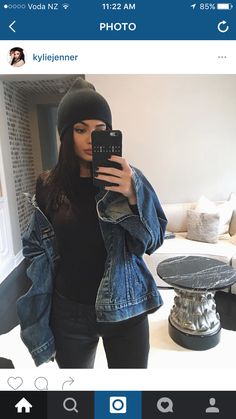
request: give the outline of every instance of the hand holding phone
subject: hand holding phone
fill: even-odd
[[[93,158],[92,162],[93,170],[93,179],[94,185],[101,187],[110,186],[115,186],[118,184],[104,181],[105,180],[96,179],[96,171],[98,167],[113,167],[122,170],[122,166],[118,163],[107,160],[113,155],[122,156],[122,135],[121,131],[117,130],[108,130],[106,131],[92,131],[92,152]]]

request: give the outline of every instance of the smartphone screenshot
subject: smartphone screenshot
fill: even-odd
[[[235,418],[236,280],[236,47],[236,2],[207,2],[145,0],[108,2],[98,0],[76,1],[0,1],[0,366],[0,400],[7,418],[51,419],[56,418],[100,419],[215,418]]]

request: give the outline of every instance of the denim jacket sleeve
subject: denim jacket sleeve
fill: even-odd
[[[136,214],[131,210],[126,197],[119,193],[113,192],[108,192],[102,199],[98,201],[97,207],[99,218],[104,221],[120,225],[126,232],[126,242],[130,252],[138,256],[142,256],[144,253],[151,254],[163,243],[167,220],[154,189],[139,169],[132,167],[133,173],[132,177],[137,199],[137,204],[138,214]]]
[[[51,304],[51,297],[53,286],[52,280],[54,268],[54,264],[50,252],[49,254],[50,246],[46,247],[43,243],[43,238],[39,232],[39,227],[37,219],[37,210],[35,209],[31,216],[30,220],[22,238],[23,250],[23,254],[28,263],[27,271],[27,276],[30,280],[32,284],[27,293],[19,298],[17,302],[17,311],[21,328],[21,338],[26,345],[34,360],[37,366],[44,362],[49,361],[55,352],[54,342],[54,338],[51,331],[48,327],[48,321]]]

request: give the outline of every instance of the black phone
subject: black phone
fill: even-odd
[[[122,132],[119,130],[106,130],[104,131],[92,131],[92,152],[93,160],[92,158],[93,176],[93,181],[94,185],[101,187],[108,186],[115,186],[118,184],[108,182],[101,180],[95,178],[96,174],[97,167],[114,167],[119,169],[123,169],[119,163],[110,161],[107,159],[114,155],[122,156]]]

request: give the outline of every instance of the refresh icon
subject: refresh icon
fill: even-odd
[[[229,30],[229,26],[228,26],[226,21],[224,20],[222,21],[221,21],[218,23],[217,28],[219,32],[224,33],[228,31]]]

